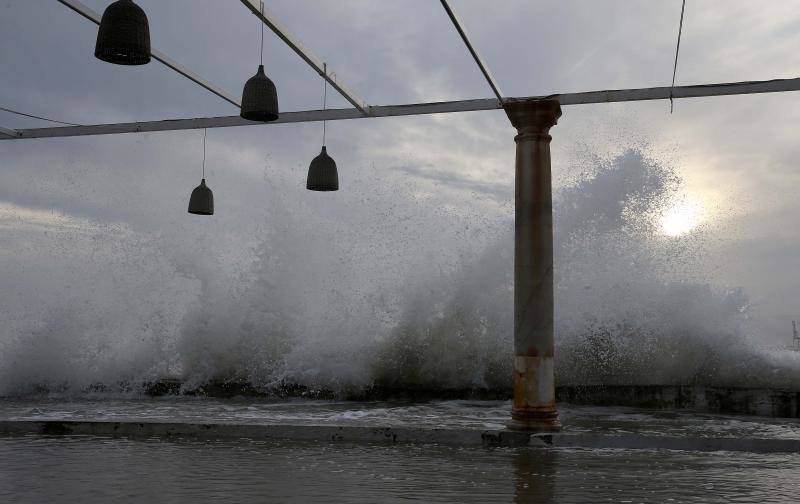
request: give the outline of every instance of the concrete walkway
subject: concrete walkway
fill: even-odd
[[[0,401],[0,433],[8,435],[73,435],[114,436],[134,438],[274,439],[329,443],[435,444],[470,447],[515,446],[575,448],[663,449],[697,451],[732,451],[761,453],[800,452],[800,423],[793,419],[712,415],[680,411],[639,410],[630,408],[578,407],[559,404],[564,430],[554,434],[528,434],[504,429],[511,403],[500,401],[447,401],[407,404],[306,401],[271,402],[194,399],[105,399]]]

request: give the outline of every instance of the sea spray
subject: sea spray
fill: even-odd
[[[56,239],[61,252],[54,266],[40,261],[49,295],[29,296],[28,311],[7,308],[0,363],[0,393],[11,394],[47,389],[78,392],[98,385],[112,390],[169,377],[182,381],[186,391],[214,381],[240,381],[268,391],[287,384],[338,391],[379,387],[422,390],[509,389],[513,334],[513,189],[505,199],[496,190],[451,191],[445,186],[410,182],[404,173],[377,176],[370,170],[357,171],[347,180],[348,190],[332,196],[305,193],[293,182],[298,170],[271,176],[263,191],[270,206],[247,239],[239,237],[244,251],[232,260],[216,237],[181,228],[172,236],[121,228],[109,238],[107,228],[88,222]],[[741,290],[714,286],[705,245],[711,229],[706,226],[676,237],[665,236],[658,227],[659,217],[680,194],[681,184],[673,168],[634,149],[585,169],[584,176],[555,191],[556,366],[559,384],[634,383],[784,386],[796,379],[797,359],[754,349],[747,336],[748,299]],[[89,265],[68,263],[78,253],[90,258]],[[30,270],[18,278],[38,277]]]

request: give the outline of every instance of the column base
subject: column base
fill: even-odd
[[[539,432],[561,432],[562,426],[558,419],[558,413],[554,410],[550,412],[546,412],[538,411],[531,415],[532,412],[520,411],[512,411],[512,419],[506,426],[509,430]]]
[[[529,431],[551,432],[560,430],[561,426],[558,420],[558,413],[556,408],[554,378],[554,360],[552,355],[544,357],[521,355],[516,355],[514,359],[514,398],[511,415],[512,419],[508,425],[509,429]]]

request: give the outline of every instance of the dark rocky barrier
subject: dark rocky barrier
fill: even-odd
[[[762,389],[692,385],[572,385],[556,387],[557,402],[580,405],[613,406],[668,410],[676,409],[710,413],[792,418],[800,418],[800,390]],[[375,386],[364,389],[336,393],[332,391],[288,384],[266,391],[260,390],[245,382],[225,382],[212,384],[184,393],[214,397],[252,396],[256,397],[330,399],[366,401],[370,400],[412,402],[432,400],[468,399],[473,400],[511,400],[512,389],[440,389],[407,387],[397,388]],[[148,393],[155,395],[181,393],[180,382],[161,381],[148,387]]]
[[[584,405],[613,406],[623,406],[652,409],[677,409],[720,414],[735,414],[772,417],[800,418],[800,392],[792,390],[735,388],[731,387],[648,385],[593,385],[591,386],[563,386],[557,388],[557,401],[565,403]]]
[[[625,435],[613,435],[601,433],[557,433],[541,434],[502,430],[498,431],[451,429],[293,425],[200,424],[194,423],[147,422],[0,420],[0,435],[23,436],[29,435],[122,437],[137,439],[188,440],[233,439],[264,440],[288,440],[298,442],[311,442],[357,444],[362,443],[395,445],[400,444],[437,444],[464,447],[491,447],[498,446],[544,448],[550,447],[563,448],[663,449],[695,451],[722,451],[764,453],[800,453],[800,439],[774,439],[715,437],[660,436],[629,434]]]
[[[774,417],[800,418],[800,391],[776,389],[761,389],[692,385],[572,385],[556,387],[557,402],[580,405],[621,406],[650,409],[675,409],[722,414],[735,414]],[[147,392],[152,395],[176,394],[180,393],[213,397],[238,397],[333,399],[360,401],[390,401],[409,402],[462,399],[477,400],[511,400],[512,389],[440,389],[407,387],[397,388],[375,386],[364,389],[339,392],[288,384],[270,390],[260,390],[245,382],[227,382],[213,383],[194,390],[181,392],[181,384],[176,381],[163,381],[148,386]]]
[[[791,418],[800,418],[800,390],[692,385],[564,385],[556,387],[556,398],[559,403],[582,405],[631,407],[640,409],[683,410],[706,413]],[[149,396],[183,395],[219,398],[248,397],[280,400],[294,398],[359,401],[414,402],[438,400],[510,400],[512,396],[511,388],[482,388],[456,389],[404,386],[398,387],[375,385],[363,388],[336,391],[293,384],[283,384],[267,389],[256,387],[245,381],[224,381],[214,382],[192,389],[186,389],[179,380],[167,379],[142,385],[118,384],[114,388],[97,385],[83,391],[92,393],[142,391]],[[43,396],[54,392],[70,395],[68,390],[48,390],[43,388],[39,391]]]

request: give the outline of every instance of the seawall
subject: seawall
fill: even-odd
[[[358,444],[362,443],[394,445],[398,444],[445,445],[464,447],[520,447],[543,448],[628,449],[749,452],[754,453],[800,453],[800,439],[773,439],[718,437],[662,436],[632,434],[622,435],[611,435],[604,433],[568,433],[542,434],[511,431],[483,431],[477,430],[338,426],[214,424],[155,422],[62,421],[0,420],[0,435],[90,436],[169,440],[282,440],[300,442]]]
[[[748,415],[769,417],[800,418],[800,392],[792,390],[755,388],[716,387],[692,385],[683,386],[665,385],[592,385],[588,386],[562,386],[557,388],[557,401],[570,404],[606,406],[623,406],[652,409],[679,409],[706,413]]]

